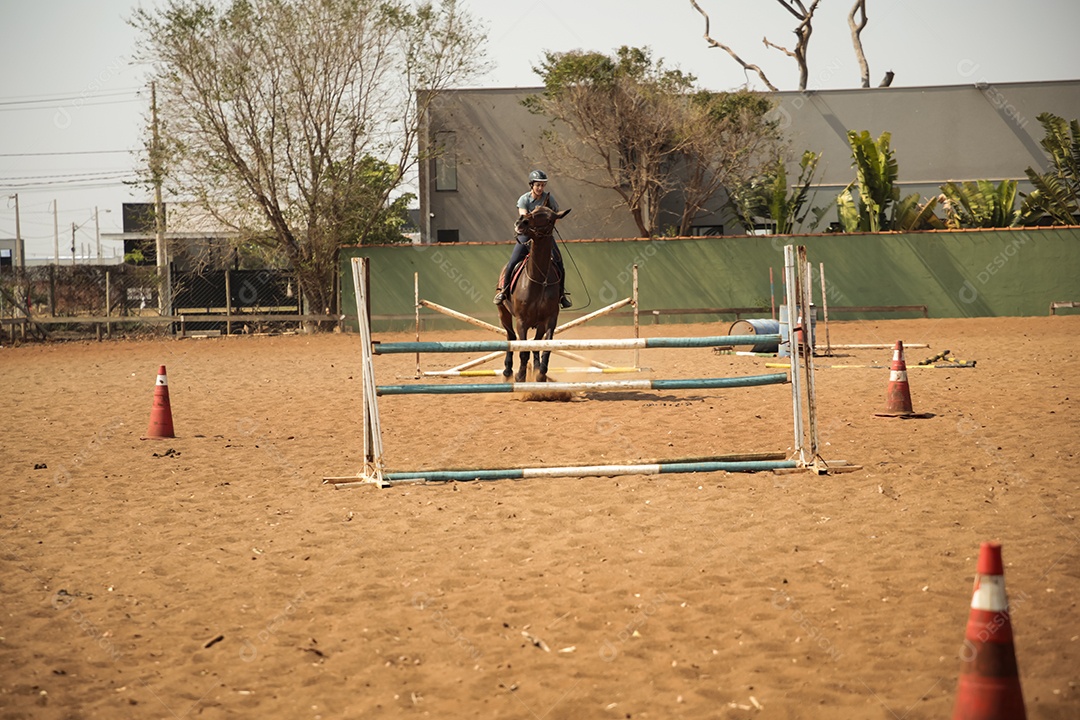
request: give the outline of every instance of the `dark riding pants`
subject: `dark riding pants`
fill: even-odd
[[[529,248],[529,238],[525,235],[518,235],[517,240],[509,261],[505,269],[505,273],[500,286],[503,290],[508,290],[513,270],[525,257]],[[552,247],[553,255],[560,277],[560,292],[565,293],[565,269],[558,245],[553,243]]]

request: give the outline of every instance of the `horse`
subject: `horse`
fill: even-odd
[[[559,213],[544,205],[518,218],[516,227],[519,233],[527,235],[531,241],[531,248],[516,283],[505,291],[506,299],[498,306],[501,323],[507,334],[507,340],[527,339],[529,329],[535,329],[535,339],[552,340],[560,309],[560,279],[553,256],[554,244],[553,234],[555,222],[568,214],[569,209]],[[503,377],[509,378],[513,373],[515,382],[525,382],[529,356],[529,351],[520,352],[518,372],[513,372],[513,351],[507,351],[504,363]],[[550,351],[532,353],[537,382],[546,382]]]

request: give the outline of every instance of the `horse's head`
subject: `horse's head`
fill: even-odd
[[[538,207],[531,212],[519,217],[516,225],[519,232],[528,235],[531,239],[540,236],[551,236],[556,220],[563,218],[569,213],[570,209],[557,213],[545,205]]]

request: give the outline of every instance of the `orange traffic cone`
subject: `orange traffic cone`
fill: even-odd
[[[960,654],[962,663],[953,720],[1024,720],[1026,716],[1016,661],[1013,636],[1005,588],[1000,544],[982,542],[964,644]]]
[[[159,368],[155,388],[152,409],[147,432],[145,437],[153,439],[160,438],[175,438],[169,396],[166,369],[163,364]]]
[[[890,371],[890,377],[886,393],[886,406],[884,410],[874,414],[883,417],[902,417],[906,418],[931,417],[931,414],[917,414],[913,410],[904,357],[902,341],[898,340],[895,345],[893,359]]]

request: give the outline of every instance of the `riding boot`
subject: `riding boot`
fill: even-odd
[[[568,309],[572,307],[572,301],[568,296],[564,289],[561,289],[560,296],[560,306],[564,309]]]
[[[499,287],[496,294],[493,299],[493,304],[498,305],[505,301],[505,296],[503,288]]]

